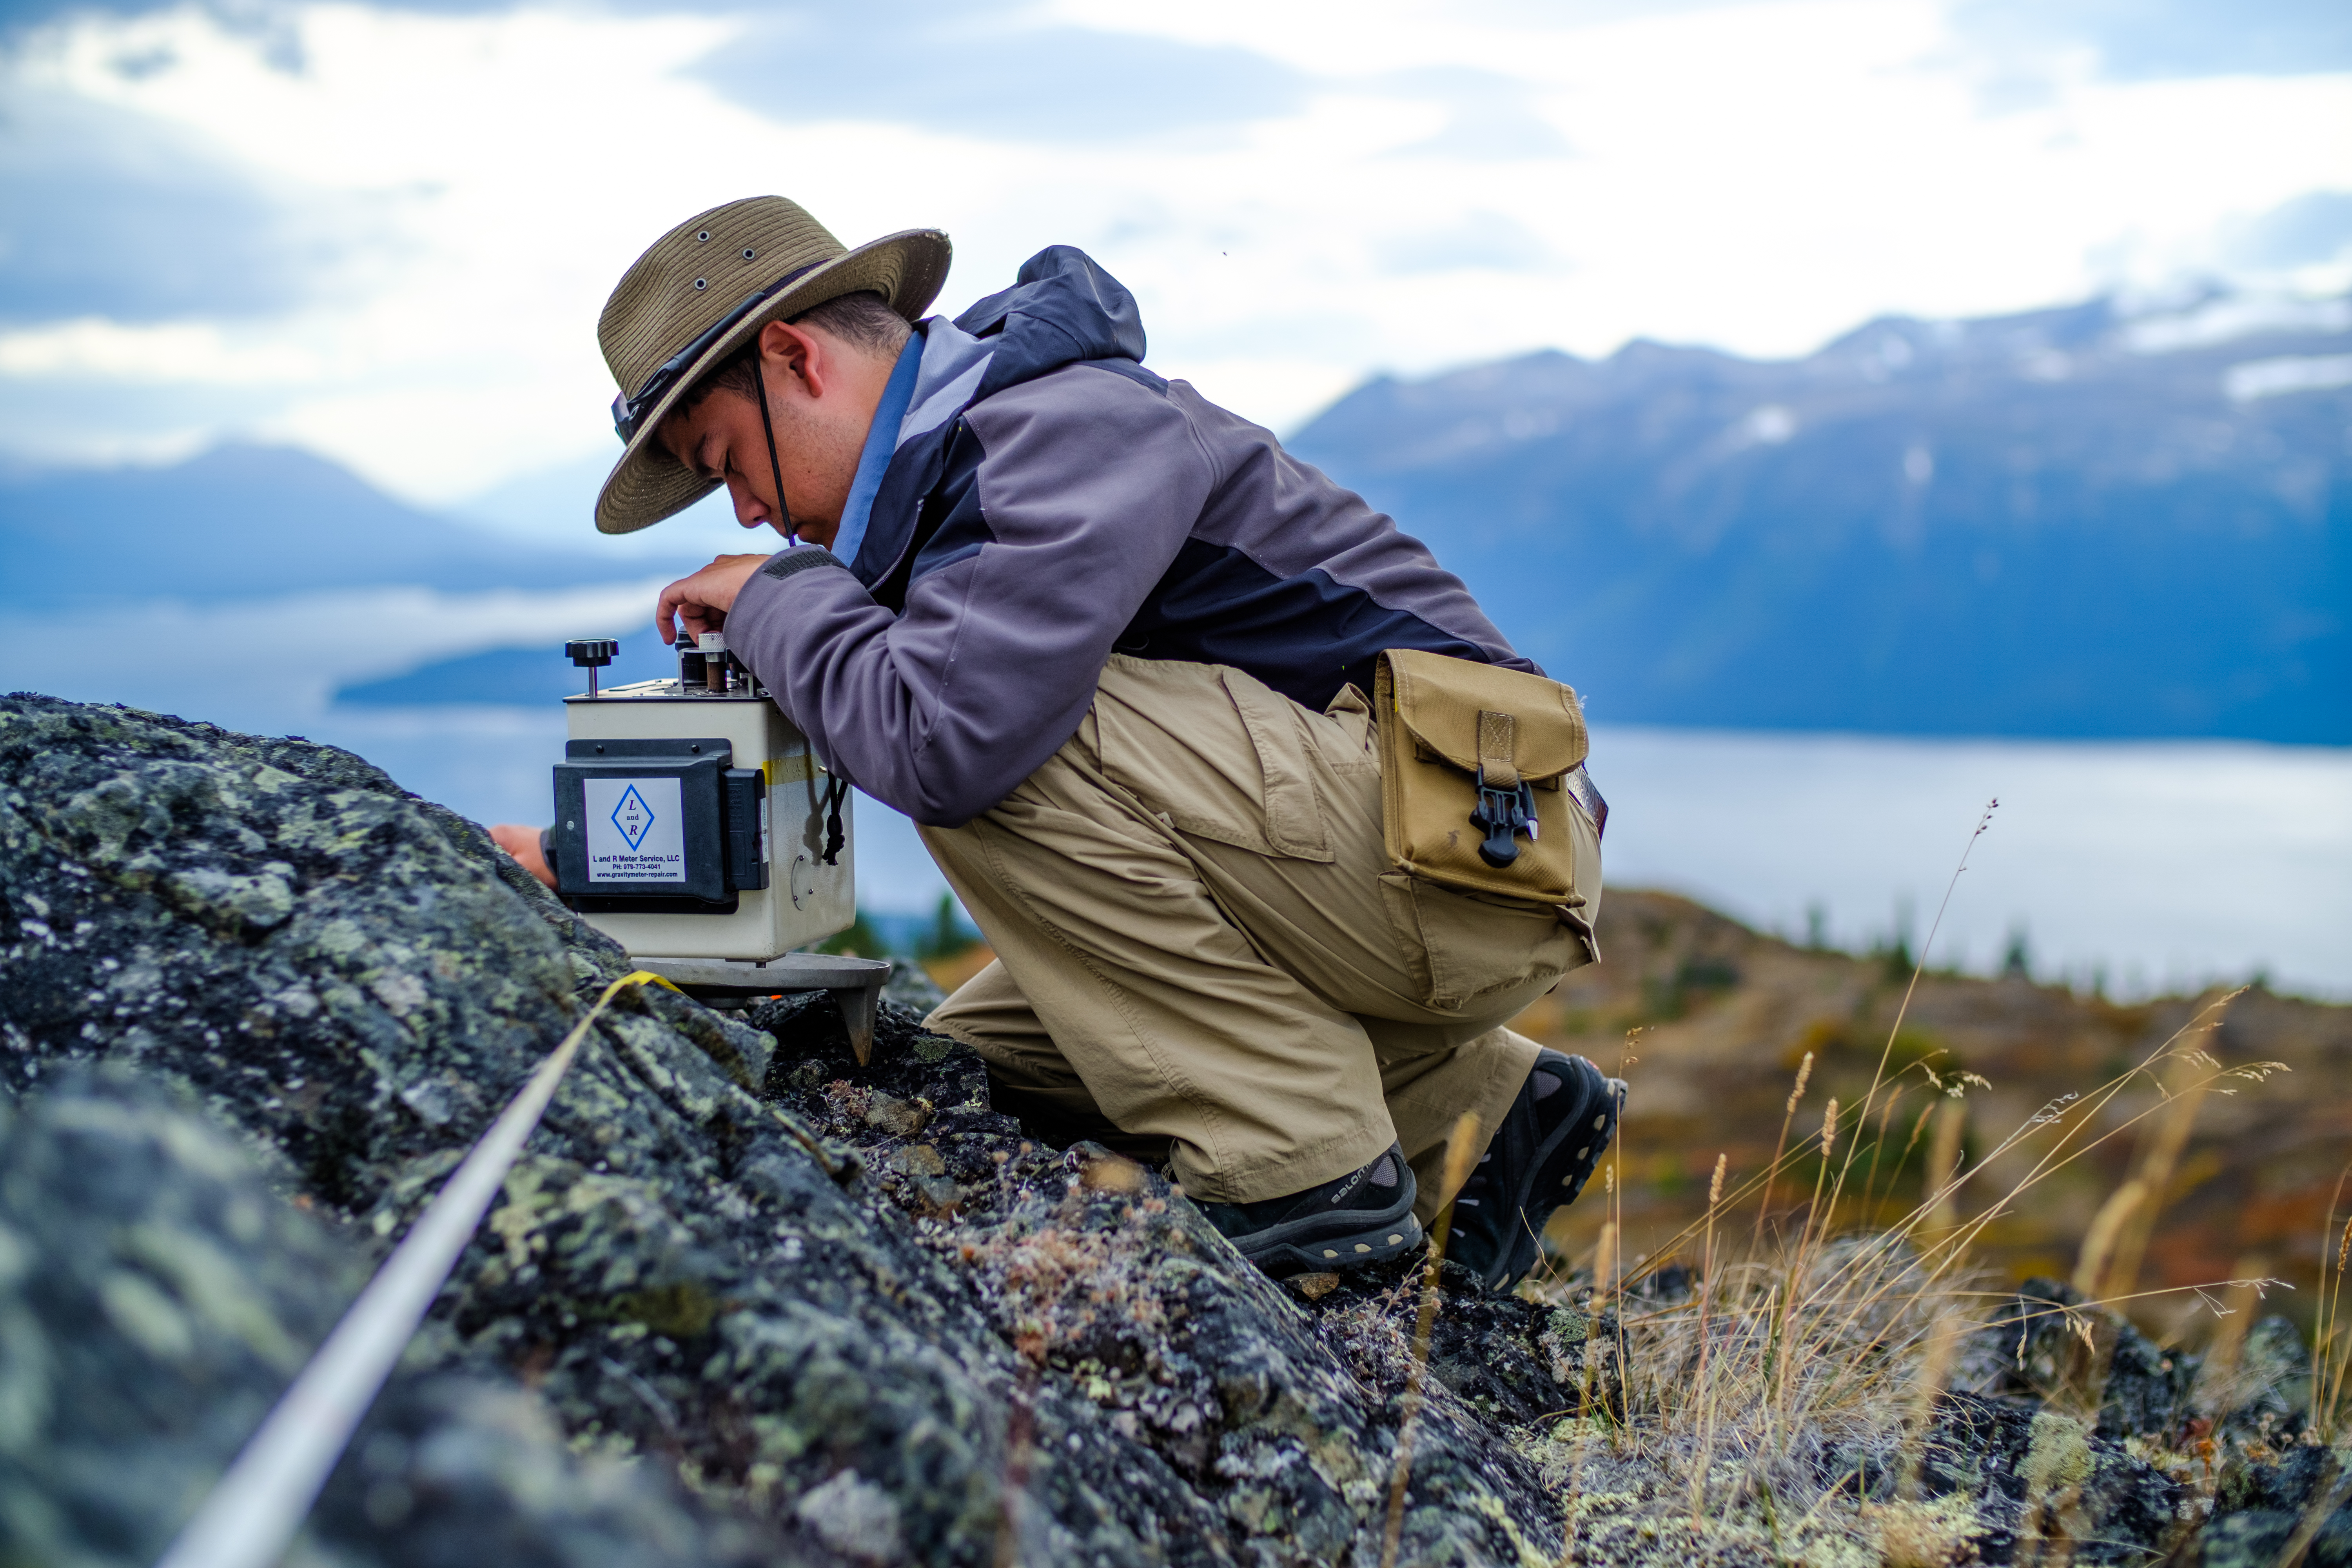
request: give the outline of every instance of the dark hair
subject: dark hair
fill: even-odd
[[[880,354],[894,354],[903,346],[912,328],[877,291],[858,291],[833,298],[791,319],[794,324],[818,327],[858,348]],[[677,412],[689,413],[714,393],[724,389],[749,400],[757,399],[759,381],[752,363],[759,348],[757,334],[698,381],[681,400]]]

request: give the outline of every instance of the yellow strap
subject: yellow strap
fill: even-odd
[[[606,1004],[624,987],[635,984],[654,984],[664,987],[682,995],[686,994],[677,985],[658,973],[642,970],[630,973],[609,985],[599,998],[596,1008],[600,1009]]]

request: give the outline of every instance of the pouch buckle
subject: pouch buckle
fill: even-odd
[[[1468,817],[1470,824],[1486,835],[1477,850],[1484,863],[1497,869],[1510,866],[1519,855],[1517,835],[1523,830],[1531,842],[1539,837],[1532,786],[1523,779],[1513,788],[1489,786],[1483,764],[1476,773],[1477,804]]]

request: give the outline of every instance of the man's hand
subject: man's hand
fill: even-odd
[[[491,826],[488,831],[494,841],[536,878],[551,889],[556,887],[556,878],[541,852],[540,829],[523,825],[501,824]]]
[[[676,643],[676,619],[683,619],[686,629],[697,636],[723,627],[725,619],[743,584],[770,557],[762,554],[719,555],[709,565],[664,589],[656,605],[656,622],[665,644]]]

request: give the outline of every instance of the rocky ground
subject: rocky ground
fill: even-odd
[[[1089,1149],[1053,1150],[992,1109],[981,1064],[894,1007],[860,1069],[826,1001],[789,998],[729,1016],[656,991],[609,1011],[310,1521],[302,1563],[1374,1563],[1407,1382],[1413,1283],[1406,1271],[1276,1285],[1249,1269],[1157,1175]],[[328,1326],[494,1113],[626,961],[461,821],[344,752],[23,695],[0,700],[0,1564],[151,1563]],[[2099,1319],[2118,1368],[2102,1403],[2063,1405],[2069,1340],[2037,1318],[1979,1336],[1967,1389],[1943,1400],[1913,1504],[1877,1450],[1823,1441],[1804,1461],[1848,1491],[1790,1534],[1855,1561],[2272,1562],[2309,1515],[2307,1562],[2352,1562],[2352,1512],[2334,1512],[2345,1456],[2305,1442],[2292,1327],[2250,1341],[2273,1371],[2222,1423],[2196,1404],[2194,1368]],[[1412,1460],[1401,1562],[1475,1563],[1780,1559],[1738,1535],[1675,1534],[1680,1479],[1616,1436],[1642,1425],[1621,1320],[1449,1281]]]

